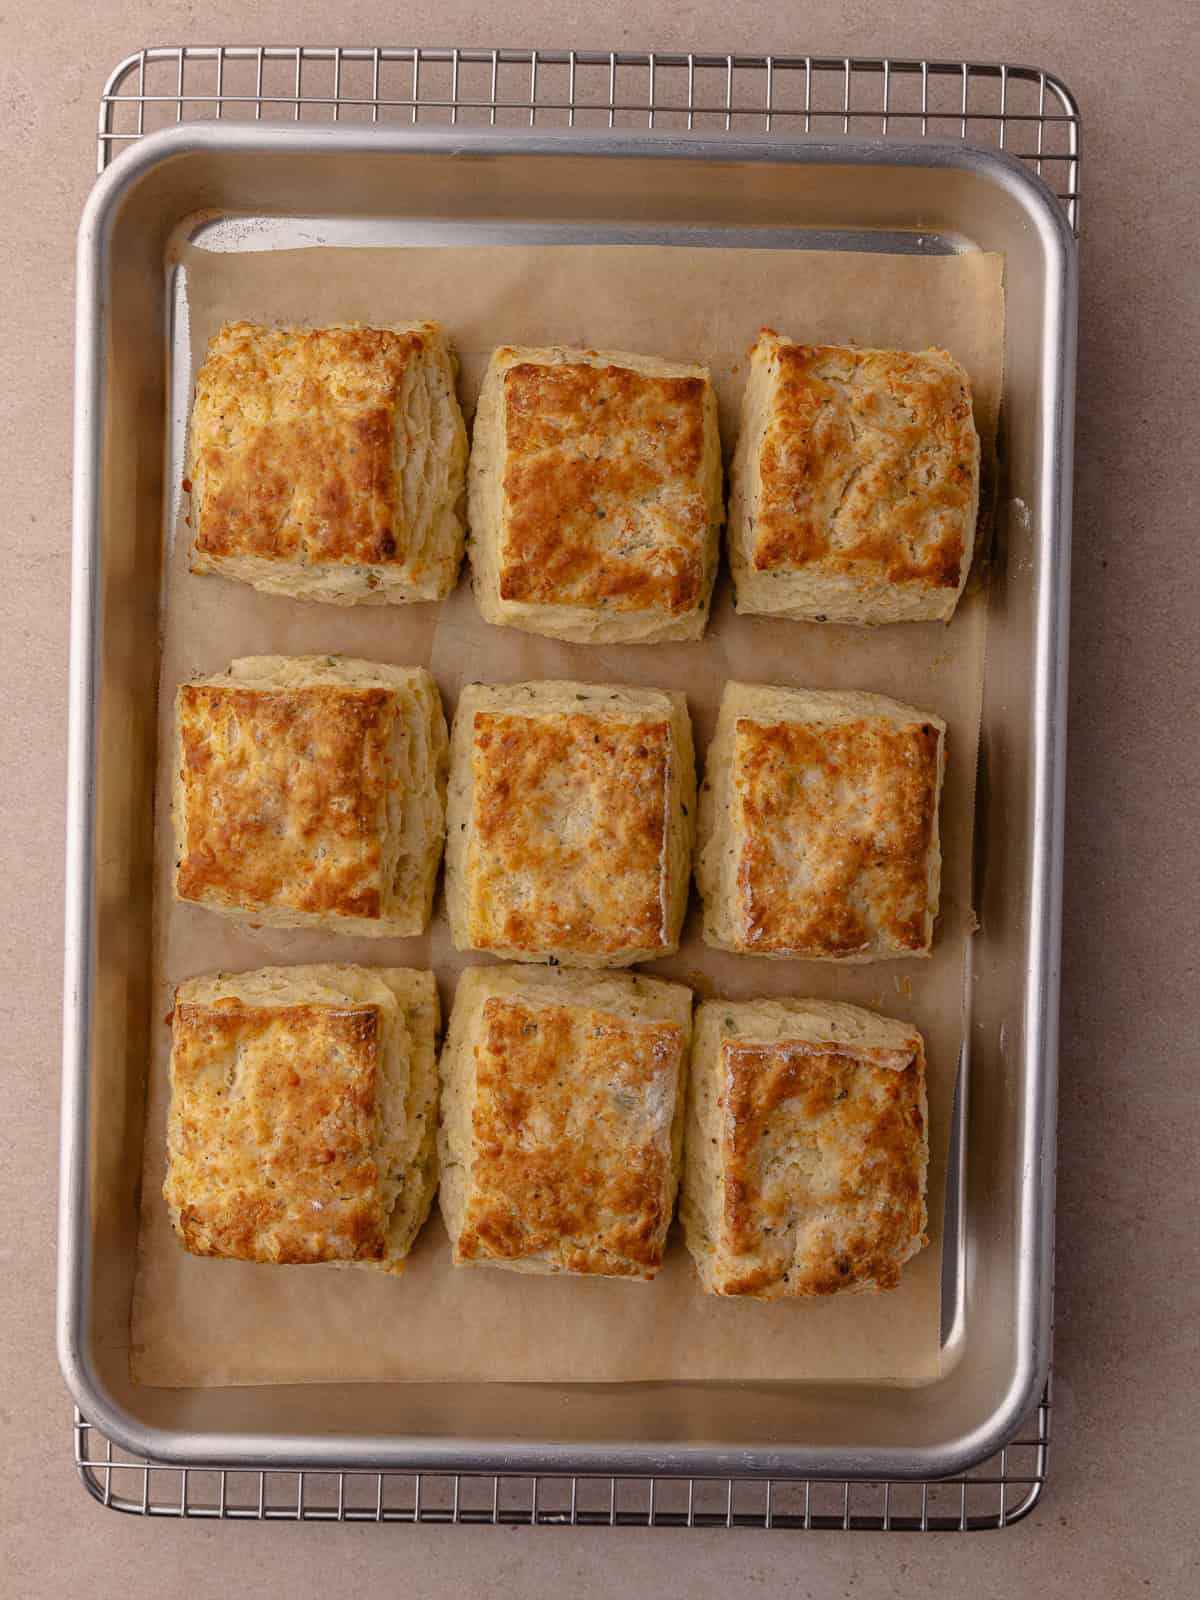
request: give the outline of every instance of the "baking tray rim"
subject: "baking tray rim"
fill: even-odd
[[[1076,243],[1065,214],[1046,184],[1010,155],[964,145],[877,139],[681,134],[663,130],[613,131],[263,126],[232,123],[182,124],[145,137],[112,164],[93,186],[78,227],[77,262],[62,1091],[56,1335],[61,1370],[77,1407],[119,1447],[164,1463],[334,1470],[359,1466],[385,1470],[923,1479],[959,1473],[1000,1450],[1038,1400],[1049,1372],[1052,1292],[1057,1047],[1065,765],[1066,658],[1077,293]],[[95,1368],[87,1342],[91,1245],[87,1220],[89,1096],[88,1043],[93,1001],[93,894],[95,713],[102,618],[99,592],[100,458],[104,411],[102,337],[110,231],[126,194],[155,167],[186,155],[232,151],[249,155],[293,154],[562,156],[831,166],[870,165],[958,170],[982,176],[1010,192],[1037,231],[1047,265],[1042,373],[1053,386],[1044,396],[1038,452],[1044,468],[1038,488],[1044,576],[1034,599],[1031,752],[1030,916],[1024,999],[1025,1112],[1017,1151],[1025,1177],[1020,1187],[1015,1338],[1019,1354],[1000,1402],[953,1438],[922,1446],[734,1446],[659,1440],[634,1443],[381,1436],[177,1431],[141,1423],[111,1394]]]

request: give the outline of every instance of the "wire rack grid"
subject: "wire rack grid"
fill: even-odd
[[[1030,166],[1056,194],[1076,232],[1079,221],[1080,116],[1067,86],[1048,71],[1020,65],[887,58],[403,47],[174,46],[142,49],[119,62],[104,87],[99,108],[97,167],[101,172],[125,145],[164,126],[198,119],[346,123],[658,130],[847,136],[966,141],[1006,152]]]
[[[160,128],[195,120],[659,130],[956,140],[1004,151],[1030,166],[1056,194],[1076,234],[1079,226],[1080,117],[1067,86],[1048,71],[1018,65],[882,58],[377,47],[174,46],[140,49],[113,68],[99,105],[97,164],[102,173],[126,145]],[[75,1467],[87,1492],[103,1507],[144,1517],[262,1521],[962,1532],[1006,1528],[1028,1515],[1039,1502],[1050,1464],[1050,1384],[1018,1435],[995,1456],[962,1476],[930,1482],[639,1478],[250,1470],[220,1466],[172,1467],[126,1454],[76,1410],[73,1425]]]
[[[929,1482],[641,1478],[400,1473],[360,1470],[338,1472],[233,1469],[216,1465],[183,1468],[162,1465],[123,1453],[76,1411],[74,1423],[75,1465],[85,1489],[103,1507],[138,1516],[177,1519],[517,1526],[720,1528],[919,1532],[997,1530],[1020,1521],[1037,1505],[1048,1471],[1051,1402],[1049,1389],[1019,1435],[995,1457],[963,1476]]]

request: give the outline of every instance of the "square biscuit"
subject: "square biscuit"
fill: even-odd
[[[313,328],[271,328],[240,322],[224,326],[212,340],[197,378],[191,430],[191,571],[222,574],[269,593],[341,605],[438,600],[454,587],[464,546],[463,507],[467,442],[455,389],[457,361],[440,325],[429,321],[375,328],[352,324]]]
[[[695,811],[694,754],[685,697],[677,692],[566,682],[542,682],[501,686],[470,685],[463,691],[453,723],[445,890],[454,945],[527,961],[557,960],[574,966],[620,966],[675,953],[687,901]]]
[[[175,896],[244,920],[279,927],[319,926],[338,933],[374,936],[418,935],[428,923],[444,835],[448,737],[438,689],[428,672],[338,657],[263,657],[237,659],[226,673],[184,684],[177,693],[176,773],[173,808],[176,847]]]
[[[926,1244],[928,1146],[924,1046],[919,1032],[907,1024],[844,1003],[799,1000],[702,1003],[697,1012],[690,1072],[681,1217],[687,1242],[706,1293],[773,1299],[889,1289],[898,1285],[901,1267]]]
[[[900,621],[949,620],[958,603],[970,569],[979,503],[980,445],[973,418],[970,381],[962,366],[943,350],[910,352],[798,345],[764,329],[753,349],[731,479],[729,543],[737,610],[819,622],[874,624]]]
[[[652,1278],[661,1264],[677,1190],[682,1142],[685,1067],[691,1028],[691,992],[683,986],[634,975],[491,966],[469,968],[459,981],[440,1065],[442,1104],[439,1143],[443,1172],[439,1199],[457,1265],[485,1263],[530,1272]]]
[[[430,972],[325,964],[195,978],[177,987],[172,1018],[171,1091],[167,1130],[168,1164],[163,1190],[176,1235],[195,1256],[284,1264],[361,1261],[398,1272],[430,1208],[436,1184],[436,1043],[440,1017],[436,986]]]
[[[723,518],[722,468],[715,393],[706,367],[617,352],[502,347],[493,354],[481,391],[474,425],[469,481],[470,556],[477,602],[485,620],[565,640],[589,643],[698,639],[706,625]]]
[[[774,957],[865,962],[930,954],[940,889],[939,806],[944,767],[945,723],[938,717],[878,695],[850,691],[828,692],[732,683],[725,687],[700,797],[697,881],[704,904],[704,940],[715,948]]]

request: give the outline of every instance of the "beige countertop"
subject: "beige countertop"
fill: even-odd
[[[271,0],[249,12],[228,2],[97,5],[45,0],[35,7],[0,7],[0,105],[6,217],[0,243],[0,477],[5,501],[0,633],[8,663],[2,709],[6,825],[0,837],[9,908],[4,930],[4,1131],[0,1213],[8,1218],[0,1310],[0,1590],[27,1598],[77,1591],[127,1596],[405,1592],[433,1596],[783,1593],[816,1596],[1191,1596],[1200,1592],[1196,1503],[1198,1362],[1196,996],[1197,800],[1196,647],[1197,185],[1200,144],[1193,71],[1199,40],[1195,0],[1064,0],[821,5],[666,2],[652,14],[619,0],[607,16],[578,0],[517,0],[502,12],[457,0],[388,12],[359,0],[330,8]],[[74,228],[92,177],[97,92],[110,65],[137,45],[180,42],[375,43],[385,28],[392,42],[860,52],[1026,60],[1058,70],[1083,103],[1084,196],[1061,1107],[1055,1438],[1051,1483],[1036,1513],[1007,1533],[979,1537],[519,1531],[145,1524],[98,1510],[77,1485],[70,1464],[69,1403],[55,1364],[52,1317],[57,1129]]]

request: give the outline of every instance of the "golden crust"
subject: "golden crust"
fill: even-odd
[[[242,1007],[234,998],[212,1007],[176,1006],[172,1068],[181,1164],[168,1181],[178,1204],[177,1231],[186,1248],[195,1255],[284,1263],[383,1259],[385,1219],[373,1154],[381,1016],[376,1006]]]
[[[447,1171],[459,1170],[460,1193],[443,1197],[457,1265],[484,1262],[530,1271],[651,1278],[660,1267],[674,1204],[682,1137],[682,1077],[690,1031],[690,995],[682,987],[623,977],[585,978],[583,974],[533,974],[527,969],[476,969],[460,983],[442,1068],[446,1087],[444,1130]]]
[[[716,564],[716,536],[723,514],[715,397],[707,369],[612,352],[502,349],[495,353],[481,393],[471,471],[472,558],[480,604],[488,620],[588,642],[696,637],[703,631]]]
[[[215,898],[249,909],[278,903],[309,914],[379,918],[383,909],[382,846],[386,823],[386,748],[395,706],[384,689],[342,691],[324,687],[273,693],[216,686],[183,685],[178,693],[187,819],[176,887],[181,898],[200,901]]]
[[[576,964],[620,965],[671,952],[677,945],[686,899],[694,799],[694,770],[686,705],[680,695],[565,683],[468,689],[460,701],[453,742],[447,889],[452,931],[458,948],[482,949],[530,960],[553,958]]]
[[[437,995],[431,974],[401,969],[314,965],[192,979],[179,987],[172,1016],[171,1101],[168,1116],[168,1165],[163,1191],[179,1241],[195,1255],[271,1263],[372,1262],[398,1272],[430,1207],[436,1182],[435,1136]]]
[[[727,1187],[724,1206],[724,1242],[730,1256],[764,1256],[755,1266],[722,1282],[725,1294],[756,1294],[778,1283],[795,1295],[824,1295],[855,1287],[891,1288],[900,1280],[896,1261],[923,1231],[923,1210],[914,1146],[925,1131],[915,1092],[916,1073],[902,1073],[845,1048],[795,1041],[773,1046],[724,1046]],[[803,1247],[791,1254],[777,1229],[793,1208],[830,1205],[842,1207],[839,1229],[826,1222],[807,1229]],[[786,1155],[823,1123],[827,1126],[815,1134],[822,1159],[820,1173],[795,1187],[795,1169]]]
[[[421,336],[364,328],[277,330],[242,323],[224,327],[213,340],[198,378],[193,433],[193,474],[205,485],[197,507],[195,539],[197,553],[216,557],[235,554],[379,564],[404,560],[393,529],[399,501],[390,445],[393,417],[406,367],[422,346]]]
[[[470,908],[472,936],[478,949],[570,947],[593,955],[666,943],[665,864],[670,728],[666,721],[629,721],[572,715],[543,719],[480,712],[475,719],[475,822],[478,856]],[[606,825],[573,848],[561,838],[568,829],[544,807],[549,773],[562,785],[564,806],[572,808],[580,791],[587,794],[594,818],[603,817]],[[519,904],[504,903],[501,886],[515,876],[562,883]]]
[[[698,1015],[686,1148],[688,1163],[683,1213],[688,1242],[708,1293],[771,1299],[895,1288],[903,1265],[927,1243],[925,1191],[928,1156],[924,1045],[917,1030],[859,1009],[834,1003],[797,1002],[712,1003]]]
[[[701,807],[701,853],[698,879],[706,904],[706,941],[744,953],[828,959],[871,960],[930,953],[940,877],[938,818],[945,728],[940,719],[881,697],[727,685]]]
[[[979,448],[967,373],[946,351],[907,352],[796,345],[764,329],[754,349],[734,473],[730,542],[739,610],[843,622],[949,619],[968,575],[979,499]]]
[[[181,686],[177,698],[179,763],[175,807],[177,848],[176,895],[212,909],[284,926],[318,924],[341,932],[419,933],[428,917],[444,826],[446,731],[436,688],[427,673],[335,658],[311,658],[245,658],[223,676]]]
[[[456,1243],[456,1261],[555,1254],[560,1271],[647,1276],[660,1266],[669,1218],[670,1117],[660,1115],[678,1078],[683,1052],[683,1030],[668,1024],[628,1026],[606,1013],[557,1007],[534,1007],[493,999],[484,1006],[482,1039],[477,1049],[472,1190],[465,1225]]]
[[[840,955],[860,953],[873,939],[895,952],[919,951],[926,945],[928,859],[935,801],[939,734],[929,722],[900,728],[865,719],[836,724],[762,723],[740,718],[736,726],[734,782],[745,834],[737,875],[749,946]],[[778,858],[792,853],[805,864],[812,885],[800,896],[791,873],[777,871]],[[849,821],[839,798],[848,788],[857,820]]]
[[[697,609],[704,587],[703,545],[709,514],[697,479],[704,452],[704,380],[698,377],[649,377],[615,365],[560,364],[553,367],[527,362],[507,369],[504,380],[507,469],[504,482],[505,527],[500,574],[501,599],[641,611],[654,606],[673,617]],[[636,554],[647,537],[653,544],[654,568]],[[653,514],[637,516],[636,507],[650,501]]]
[[[243,322],[224,326],[211,342],[197,381],[191,440],[194,572],[222,572],[268,590],[338,603],[439,598],[451,588],[462,549],[461,500],[466,454],[465,434],[454,394],[454,358],[437,323],[416,323],[388,329],[349,325],[310,329],[274,329]]]

